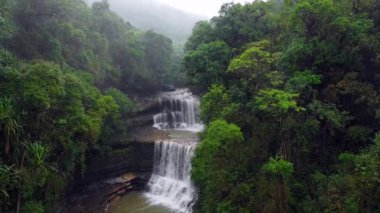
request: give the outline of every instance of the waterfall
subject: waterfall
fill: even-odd
[[[152,205],[164,205],[178,212],[188,213],[192,212],[192,208],[196,198],[196,193],[190,179],[191,161],[194,151],[195,143],[183,144],[171,141],[155,142],[154,162],[153,173],[148,183],[148,192],[146,195],[151,202]]]
[[[159,101],[160,113],[153,116],[154,123],[153,127],[164,130],[171,129],[179,129],[193,131],[199,131],[203,129],[203,125],[201,123],[199,119],[199,99],[193,95],[189,89],[178,89],[173,92],[167,92],[161,93],[159,97]]]
[[[196,145],[198,141],[183,133],[183,137],[176,137],[170,140],[159,141],[155,141],[153,172],[147,186],[148,190],[146,196],[152,205],[163,205],[172,209],[176,212],[191,213],[196,199],[196,193],[190,177],[191,165],[191,161]],[[203,125],[200,121],[199,116],[199,99],[191,93],[190,89],[178,89],[172,92],[161,93],[159,97],[160,112],[154,116],[154,127],[164,130],[169,130],[179,132],[198,132],[203,129]]]

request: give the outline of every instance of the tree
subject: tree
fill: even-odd
[[[219,16],[211,19],[211,23],[214,27],[214,34],[217,35],[218,39],[226,42],[230,47],[234,48],[238,48],[247,43],[261,40],[268,31],[274,26],[269,23],[267,18],[270,14],[268,10],[272,5],[259,1],[246,5],[229,3],[223,5],[219,11]]]
[[[231,54],[230,49],[224,42],[220,41],[217,41],[209,43],[200,45],[196,50],[188,53],[185,57],[183,63],[183,69],[191,79],[192,83],[195,83],[204,87],[208,87],[212,84],[222,83],[224,81],[223,74],[227,67],[230,60]]]
[[[251,47],[246,50],[239,56],[235,57],[230,63],[227,72],[230,73],[241,82],[246,82],[247,85],[255,85],[245,91],[251,96],[256,94],[259,89],[270,87],[275,88],[279,87],[283,85],[283,76],[281,72],[276,71],[277,54],[269,52],[270,41],[265,40],[247,45]]]
[[[105,91],[105,95],[111,96],[116,102],[118,104],[119,108],[119,112],[122,117],[126,117],[129,114],[134,112],[136,107],[136,103],[133,102],[127,95],[123,93],[119,90],[114,88],[111,88]]]
[[[201,201],[203,205],[202,211],[207,212],[211,212],[215,210],[215,208],[226,209],[226,207],[223,207],[222,201],[226,201],[223,195],[225,193],[227,194],[232,193],[232,189],[224,180],[234,181],[238,180],[237,174],[239,162],[237,161],[230,161],[238,159],[238,153],[233,152],[233,147],[239,146],[243,140],[243,136],[239,128],[233,124],[229,124],[223,120],[216,120],[211,122],[206,131],[202,140],[196,150],[194,159],[192,161],[192,168],[191,175],[195,182],[201,187],[206,187],[201,191],[201,195],[205,199]],[[234,165],[225,166],[225,162],[234,162]]]
[[[51,63],[43,62],[35,62],[25,67],[22,74],[21,80],[23,87],[23,96],[30,106],[43,109],[43,110],[48,109],[57,102],[58,97],[60,97],[64,92],[62,76],[60,68],[56,65]]]
[[[164,84],[167,77],[165,74],[171,69],[171,62],[173,55],[172,41],[168,38],[162,35],[152,32],[154,31],[149,31],[145,33],[143,40],[145,48],[145,62],[149,71],[149,78],[153,78],[153,82],[156,82],[160,84]]]
[[[231,100],[227,92],[225,87],[218,85],[212,85],[208,92],[202,97],[201,104],[200,109],[201,107],[201,119],[207,124],[214,120],[221,119],[226,119],[231,118],[235,116],[238,110],[238,105],[234,104]]]
[[[285,0],[268,0],[245,5],[223,4],[218,16],[213,18],[210,23],[202,23],[194,29],[183,66],[194,83],[205,88],[209,83],[193,81],[198,77],[203,80],[210,69],[203,68],[210,64],[210,57],[198,52],[201,48],[214,42],[222,41],[229,47],[232,60],[219,72],[215,72],[215,79],[219,79],[217,86],[211,86],[202,98],[201,113],[205,123],[211,125],[218,119],[225,119],[237,125],[244,136],[244,141],[223,152],[216,152],[217,148],[205,149],[201,147],[204,156],[208,156],[204,169],[199,171],[203,175],[209,175],[207,179],[195,181],[200,191],[199,210],[205,212],[288,212],[292,211],[311,212],[341,212],[374,211],[378,209],[378,191],[376,187],[378,164],[377,149],[372,140],[380,127],[379,94],[379,78],[377,72],[380,68],[379,51],[379,1],[349,0]],[[207,55],[219,52],[209,48]]]
[[[107,0],[95,3],[91,9],[84,0],[6,0],[0,2],[0,170],[5,173],[0,175],[0,211],[31,212],[51,211],[54,203],[61,199],[63,191],[74,177],[79,178],[83,175],[88,161],[98,154],[107,154],[111,149],[113,143],[125,142],[127,129],[124,119],[133,113],[135,105],[124,93],[134,91],[152,92],[164,86],[166,78],[173,73],[171,82],[176,82],[173,65],[178,64],[182,57],[174,58],[171,40],[160,34],[138,30],[111,11]]]
[[[290,212],[290,207],[289,209],[291,199],[290,190],[288,186],[288,182],[290,179],[293,172],[293,164],[283,159],[279,158],[270,158],[268,162],[263,165],[262,172],[264,173],[263,178],[260,183],[259,189],[258,189],[260,196],[264,196],[261,201],[262,203],[262,211],[267,212]]]
[[[192,35],[191,36],[188,40],[185,45],[185,50],[188,51],[194,51],[202,44],[211,42],[214,36],[212,34],[213,31],[212,26],[209,22],[205,21],[199,21],[201,22],[197,22],[193,29]]]
[[[254,109],[267,113],[271,116],[280,116],[284,115],[290,111],[294,111],[298,112],[303,110],[305,109],[299,106],[298,107],[296,100],[294,99],[300,96],[297,94],[289,93],[285,91],[274,89],[270,89],[268,90],[260,90],[255,98],[254,105]]]
[[[0,99],[0,139],[1,137],[4,144],[4,151],[5,157],[10,154],[11,148],[11,146],[16,145],[18,144],[12,144],[16,142],[17,142],[19,138],[18,138],[22,127],[20,125],[16,113],[14,109],[14,101],[10,98],[4,98]]]
[[[9,3],[8,1],[3,1],[1,2],[0,3],[0,42],[3,42],[4,40],[10,38],[13,33],[15,29],[15,27],[12,21],[10,16],[11,16],[10,12]]]

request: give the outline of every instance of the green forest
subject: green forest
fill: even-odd
[[[144,32],[135,28],[110,11],[107,1],[96,3],[89,8],[83,0],[0,0],[0,165],[0,211],[23,212],[43,212],[52,208],[62,198],[65,188],[69,187],[74,175],[84,173],[88,156],[95,153],[106,153],[112,143],[122,140],[127,134],[123,120],[135,110],[135,102],[125,94],[147,93],[172,84],[183,79],[175,71],[179,69],[178,55],[173,49],[171,39],[151,31]]]
[[[155,32],[139,30],[110,10],[107,0],[95,3],[90,7],[82,0],[0,0],[0,212],[51,212],[69,191],[73,178],[86,172],[86,163],[95,155],[106,155],[113,144],[124,140],[129,134],[124,121],[136,111],[137,104],[132,96],[146,94],[177,85],[188,84],[202,89],[201,118],[206,126],[192,161],[191,176],[199,192],[195,212],[217,213],[285,212],[380,212],[380,0],[280,0],[254,1],[245,5],[230,3],[222,5],[218,15],[207,21],[197,22],[182,52],[174,48],[171,39]]]
[[[201,117],[207,126],[193,161],[192,176],[200,191],[197,208],[198,212],[380,212],[380,136],[379,132],[380,116],[380,0],[269,0],[253,2],[244,6],[240,4],[225,4],[219,12],[219,16],[213,18],[208,22],[198,22],[188,42],[182,68],[188,75],[193,83],[208,90],[201,100]]]

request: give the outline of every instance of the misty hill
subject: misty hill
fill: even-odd
[[[151,0],[108,0],[111,9],[126,20],[136,27],[145,30],[153,30],[159,33],[161,33],[169,37],[177,43],[184,43],[191,34],[193,26],[197,21],[207,19],[207,18],[182,11],[170,6]],[[100,0],[87,0],[88,3],[90,4]]]

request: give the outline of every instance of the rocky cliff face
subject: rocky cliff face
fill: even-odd
[[[138,102],[138,109],[136,113],[125,121],[128,129],[128,137],[121,143],[117,144],[113,144],[112,149],[106,156],[96,156],[91,158],[86,166],[86,170],[83,176],[76,178],[76,184],[81,185],[118,176],[127,172],[135,172],[139,173],[144,172],[150,173],[153,167],[154,143],[157,140],[162,140],[170,138],[167,133],[156,129],[152,127],[153,121],[153,115],[159,111],[159,103],[153,94],[152,96],[141,97],[135,98]]]
[[[137,141],[136,142],[132,142],[125,145],[114,146],[112,151],[105,156],[99,156],[91,159],[91,162],[87,166],[86,171],[82,177],[76,181],[78,185],[88,184],[89,183],[109,178],[116,177],[127,172],[146,172],[150,173],[152,170],[153,161],[154,149],[153,141],[152,143],[141,143]]]
[[[128,136],[122,143],[113,145],[112,150],[107,155],[101,156],[92,156],[87,164],[84,174],[78,174],[72,184],[72,191],[58,212],[105,212],[109,205],[112,205],[119,197],[132,190],[141,190],[145,187],[153,168],[154,152],[154,142],[157,140],[164,140],[169,138],[168,133],[152,127],[153,121],[153,115],[159,111],[159,103],[153,95],[149,97],[140,97],[137,99],[139,107],[138,111],[125,122],[129,130]]]

